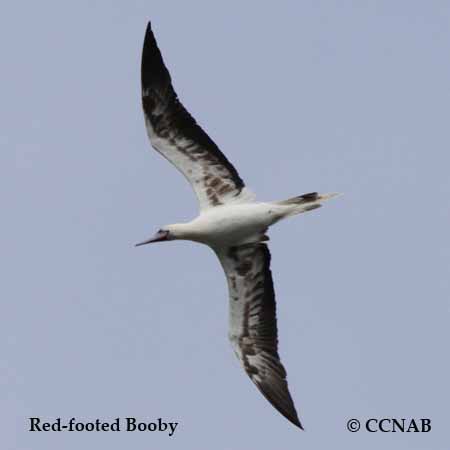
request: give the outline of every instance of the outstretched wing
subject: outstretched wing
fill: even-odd
[[[245,186],[237,171],[206,133],[202,129],[180,102],[172,86],[170,74],[165,66],[149,22],[147,29],[143,47],[141,72],[142,90],[142,102],[147,130],[152,146],[175,166],[189,181],[197,196],[201,210],[226,203],[235,202],[251,201],[254,196]]]
[[[275,297],[270,266],[270,253],[268,247],[262,243],[255,243],[215,250],[225,271],[228,283],[230,298],[230,324],[229,337],[235,352],[245,370],[251,379],[268,401],[285,417],[295,425],[303,429],[298,417],[293,401],[289,392],[286,377],[286,372],[280,360],[277,348],[278,346]]]

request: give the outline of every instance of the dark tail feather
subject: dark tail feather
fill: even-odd
[[[289,199],[277,202],[278,204],[283,205],[287,205],[294,204],[298,205],[316,202],[319,198],[320,197],[318,193],[317,192],[313,192],[311,193],[303,194],[303,195],[290,198]]]

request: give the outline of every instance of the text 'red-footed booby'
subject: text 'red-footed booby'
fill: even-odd
[[[255,195],[247,188],[234,167],[179,101],[149,23],[147,29],[144,42],[141,67],[142,99],[146,127],[152,146],[167,159],[187,178],[197,197],[200,208],[200,215],[190,222],[164,226],[152,238],[136,245],[181,239],[191,240],[210,246],[219,258],[226,275],[229,291],[229,338],[236,354],[249,377],[271,404],[293,424],[303,429],[288,389],[285,370],[280,360],[278,349],[275,296],[270,266],[270,251],[264,242],[268,240],[266,233],[269,227],[284,218],[319,208],[323,202],[338,194],[309,193],[283,201],[261,202],[255,200]]]

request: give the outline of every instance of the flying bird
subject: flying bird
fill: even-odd
[[[151,238],[136,245],[183,239],[208,245],[216,254],[225,272],[229,291],[229,338],[235,353],[247,374],[263,395],[282,415],[299,428],[303,429],[288,388],[285,368],[279,360],[275,296],[270,265],[271,256],[266,242],[268,228],[282,219],[319,208],[323,202],[337,195],[313,192],[281,201],[267,202],[256,201],[255,196],[246,186],[235,168],[181,103],[172,85],[171,77],[164,63],[149,22],[146,32],[143,47],[141,68],[142,98],[146,129],[152,146],[185,176],[196,194],[200,211],[198,217],[189,222],[167,225],[163,227]]]

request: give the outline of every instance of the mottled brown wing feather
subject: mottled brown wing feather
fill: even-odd
[[[226,203],[247,201],[253,198],[253,194],[245,188],[244,183],[234,167],[227,159],[217,146],[195,121],[179,100],[173,88],[170,75],[164,63],[149,22],[147,29],[143,46],[141,72],[142,92],[142,102],[147,130],[153,147],[180,170],[190,183],[196,193],[201,209],[205,209]]]
[[[275,297],[270,266],[270,253],[266,244],[256,243],[215,250],[225,271],[228,283],[230,296],[230,326],[229,337],[236,354],[250,378],[270,403],[285,417],[295,425],[303,429],[298,417],[293,401],[289,392],[286,377],[286,372],[280,360],[278,352],[278,344]]]

